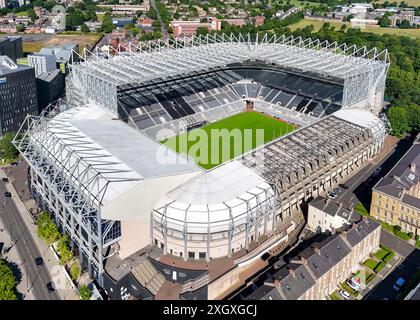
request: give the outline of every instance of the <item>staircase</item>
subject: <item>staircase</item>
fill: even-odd
[[[207,273],[194,280],[190,280],[182,285],[180,294],[182,294],[188,292],[192,292],[208,284],[209,282],[209,277]]]
[[[139,281],[140,284],[147,289],[154,295],[158,292],[164,283],[165,279],[163,275],[159,273],[149,260],[145,259],[137,266],[131,270],[131,272],[135,278]]]

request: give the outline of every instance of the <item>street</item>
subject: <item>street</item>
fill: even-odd
[[[31,288],[33,295],[36,300],[59,300],[58,295],[54,292],[49,292],[46,287],[47,283],[51,281],[51,277],[48,271],[44,265],[38,267],[35,263],[35,258],[42,256],[34,242],[34,240],[28,230],[13,200],[14,199],[4,197],[5,190],[4,182],[0,182],[0,201],[1,205],[0,212],[0,217],[5,227],[11,236],[15,246],[17,249],[22,260],[21,262],[26,272],[29,281],[28,282],[27,287]]]
[[[401,256],[401,260],[398,266],[380,283],[363,298],[366,300],[382,300],[386,299],[391,300],[395,300],[398,292],[393,289],[394,282],[400,277],[402,277],[407,281],[411,278],[420,267],[420,250],[415,248],[414,246],[406,242],[383,230],[381,231],[381,244],[382,244],[393,250]]]
[[[409,148],[412,144],[412,141],[408,139],[404,139],[399,141],[395,147],[390,150],[377,162],[371,161],[363,168],[358,172],[352,176],[344,183],[348,188],[348,189],[337,192],[337,198],[332,201],[342,203],[344,208],[353,208],[360,201],[368,211],[370,207],[372,189],[377,182],[390,171],[392,167],[396,164],[401,157]],[[381,167],[381,171],[377,174],[374,174],[378,167]]]

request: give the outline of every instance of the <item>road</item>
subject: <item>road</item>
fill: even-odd
[[[49,292],[46,287],[46,284],[51,281],[51,277],[46,267],[44,266],[36,266],[34,259],[37,257],[42,256],[36,245],[13,200],[14,199],[4,197],[5,190],[4,182],[0,182],[0,201],[1,205],[0,212],[0,216],[7,230],[11,236],[22,260],[29,282],[26,286],[31,288],[33,295],[36,300],[59,300],[58,295],[54,292]],[[5,244],[5,247],[10,246],[10,244]]]
[[[381,238],[381,244],[382,244],[390,248],[396,252],[401,256],[401,260],[397,267],[380,283],[363,298],[366,300],[382,300],[386,299],[391,300],[396,300],[397,293],[393,288],[394,283],[399,277],[403,277],[407,281],[411,278],[420,267],[420,250],[415,248],[415,247],[407,242],[402,240],[387,232],[382,229]]]
[[[150,5],[156,10],[157,16],[161,26],[161,29],[163,40],[165,40],[169,38],[169,34],[163,21],[156,7],[156,3],[155,0],[150,0]]]
[[[370,162],[358,172],[350,177],[345,183],[349,188],[337,193],[337,197],[334,201],[343,204],[343,207],[352,208],[360,201],[369,210],[373,185],[374,186],[383,176],[385,176],[398,161],[401,157],[409,148],[412,144],[412,140],[406,139],[404,140],[400,140],[396,146],[388,151],[383,157],[382,159],[377,162]],[[383,169],[379,174],[374,175],[375,170],[379,167]]]

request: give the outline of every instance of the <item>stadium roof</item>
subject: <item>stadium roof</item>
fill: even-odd
[[[263,60],[287,68],[291,68],[304,72],[315,72],[334,77],[344,79],[378,68],[382,70],[388,66],[389,59],[387,50],[380,52],[375,48],[369,50],[365,47],[349,46],[335,42],[321,41],[317,39],[304,39],[300,37],[268,35],[252,39],[249,34],[248,37],[222,34],[218,35],[211,35],[153,41],[136,45],[130,43],[128,47],[119,44],[115,57],[99,48],[93,53],[85,49],[81,64],[72,65],[78,71],[116,85],[132,83],[141,83],[155,79],[193,72],[249,60]]]
[[[157,201],[166,193],[202,171],[199,167],[162,145],[152,140],[120,120],[115,120],[112,114],[102,109],[91,105],[84,107],[76,107],[60,114],[50,120],[46,118],[40,118],[44,123],[38,127],[35,122],[29,125],[29,144],[33,147],[42,149],[42,153],[48,157],[51,163],[70,176],[80,188],[81,192],[91,199],[96,205],[102,207],[102,217],[107,219],[122,220],[142,219],[142,213],[150,212]],[[148,194],[147,198],[139,199],[139,194]]]

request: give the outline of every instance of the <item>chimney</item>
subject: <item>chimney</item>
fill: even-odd
[[[280,287],[280,280],[279,279],[275,279],[274,282],[275,287],[278,288]]]
[[[416,164],[415,163],[411,163],[410,166],[411,171],[414,172],[416,171]]]
[[[307,259],[303,257],[301,257],[301,260],[300,258],[302,264],[307,265]]]
[[[287,270],[289,271],[289,275],[290,274],[294,277],[295,277],[296,271],[292,268]]]
[[[318,254],[320,255],[320,248],[318,247],[314,247],[314,251]]]
[[[333,226],[331,229],[331,232],[333,235],[336,234],[336,230]]]

